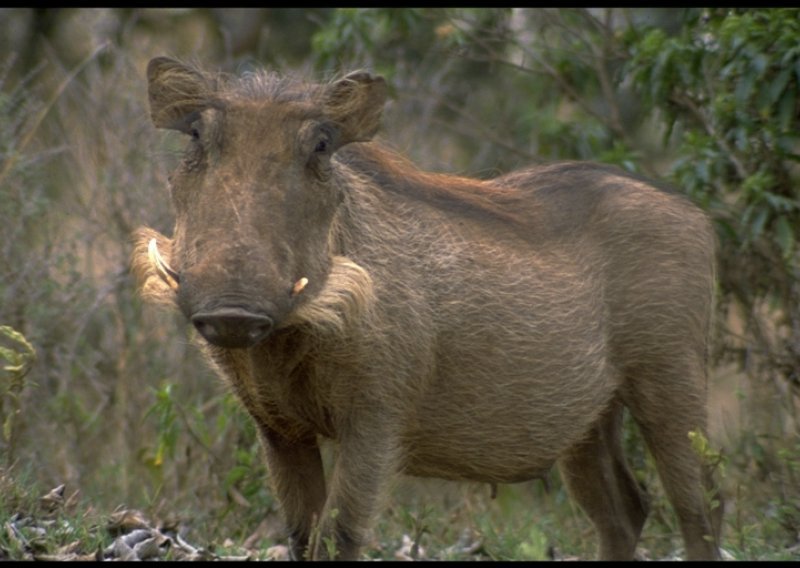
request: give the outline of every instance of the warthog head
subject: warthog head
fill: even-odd
[[[383,80],[360,72],[326,85],[302,85],[261,73],[236,81],[210,76],[168,58],[156,58],[147,69],[152,120],[157,127],[178,130],[191,138],[185,159],[169,179],[176,220],[173,241],[156,234],[139,234],[139,239],[147,238],[148,258],[163,287],[202,336],[214,346],[243,349],[257,344],[286,323],[291,313],[322,292],[331,273],[338,269],[329,235],[342,192],[332,180],[332,156],[346,144],[370,139],[377,129],[387,89]]]

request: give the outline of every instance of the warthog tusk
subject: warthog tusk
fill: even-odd
[[[177,290],[179,286],[179,275],[165,262],[158,249],[156,238],[152,238],[149,242],[148,249],[148,254],[151,262],[155,267],[159,275],[173,290]]]
[[[292,296],[295,296],[301,293],[308,283],[308,278],[302,276],[294,285],[292,291]]]

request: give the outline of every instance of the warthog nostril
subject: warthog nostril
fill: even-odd
[[[211,344],[227,348],[243,348],[252,347],[267,337],[273,329],[274,324],[273,319],[265,315],[253,313],[241,308],[220,308],[205,312],[200,312],[191,317],[191,321],[199,333]]]

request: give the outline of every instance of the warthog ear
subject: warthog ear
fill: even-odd
[[[157,127],[188,132],[194,114],[207,107],[209,103],[209,96],[213,89],[213,85],[202,73],[175,60],[165,57],[159,57],[151,60],[147,66],[148,90],[152,122]]]
[[[325,101],[325,110],[327,115],[338,124],[341,129],[341,145],[352,142],[370,140],[379,127],[382,110],[387,97],[387,87],[383,77],[374,77],[364,72],[355,72],[332,84],[329,88]]]

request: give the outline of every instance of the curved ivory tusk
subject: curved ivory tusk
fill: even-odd
[[[155,267],[159,275],[173,290],[177,290],[179,286],[179,275],[165,262],[158,249],[156,238],[152,238],[149,242],[148,247],[148,254],[151,262]]]
[[[295,296],[302,292],[305,287],[307,286],[308,282],[308,278],[302,276],[294,285],[292,291],[292,296]]]

